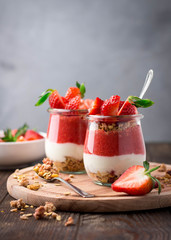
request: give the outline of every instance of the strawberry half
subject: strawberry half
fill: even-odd
[[[80,96],[81,98],[81,93],[79,88],[77,87],[72,87],[68,88],[68,89],[65,96],[66,101],[68,102],[73,98],[77,96]]]
[[[62,98],[57,91],[58,90],[54,90],[49,97],[49,104],[51,108],[64,109],[65,107],[65,105],[62,99]]]
[[[104,101],[104,102],[101,107],[101,115],[108,116],[113,116],[117,115],[120,101],[120,96],[116,95],[115,96],[111,96],[111,98]]]
[[[43,139],[44,137],[35,131],[33,130],[27,130],[24,136],[24,139],[28,141],[40,139]]]
[[[79,109],[80,104],[81,100],[81,97],[79,96],[77,96],[73,98],[66,104],[65,109],[68,109],[75,110]]]
[[[118,113],[118,115],[131,115],[138,114],[137,108],[133,105],[127,100],[123,103],[122,104],[122,105]]]
[[[149,165],[147,161],[145,161],[144,164],[144,166],[137,165],[129,168],[119,177],[119,179],[114,182],[111,186],[114,191],[119,192],[124,192],[130,195],[136,195],[134,196],[143,195],[149,193],[155,186],[156,181],[158,184],[158,193],[162,192],[161,191],[161,187],[160,183],[157,178],[152,177],[150,173],[153,171],[157,170],[160,166],[154,168],[149,170]]]
[[[101,108],[102,105],[104,101],[97,97],[92,104],[92,106],[89,110],[89,115],[93,115],[100,114]]]

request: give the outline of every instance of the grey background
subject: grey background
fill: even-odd
[[[170,124],[171,110],[171,98],[170,94],[171,86],[171,0],[145,0],[141,1],[133,0],[67,0],[0,0],[0,130],[9,127],[13,128],[20,127],[25,121],[32,127],[42,131],[46,131],[48,123],[47,103],[37,108],[34,105],[41,92],[48,88],[56,88],[60,94],[64,95],[68,87],[75,85],[75,81],[85,82],[87,89],[86,97],[91,98],[98,96],[105,99],[114,94],[119,94],[124,99],[129,95],[139,95],[147,72],[151,67],[154,71],[154,79],[145,97],[150,98],[155,101],[155,105],[149,109],[140,110],[145,116],[142,122],[145,141],[171,141],[171,128]]]

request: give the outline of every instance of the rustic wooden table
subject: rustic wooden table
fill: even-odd
[[[7,192],[6,187],[6,182],[8,177],[13,171],[0,171],[0,172],[0,239],[18,240],[37,239],[35,240],[62,239],[84,240],[98,239],[98,240],[102,239],[106,240],[113,239],[141,239],[145,240],[160,239],[171,239],[171,208],[167,208],[147,211],[140,211],[134,212],[97,214],[87,213],[58,212],[62,218],[61,222],[43,219],[38,221],[32,218],[25,220],[21,220],[19,217],[19,212],[15,213],[10,212],[10,202],[12,199]],[[171,163],[171,144],[165,143],[152,143],[146,144],[147,152],[147,161],[169,163]],[[74,225],[68,226],[64,226],[65,221],[67,220],[69,216],[72,216],[74,220]],[[35,210],[29,208],[29,212]]]

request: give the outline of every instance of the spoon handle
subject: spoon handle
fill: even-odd
[[[148,73],[147,73],[143,88],[142,89],[140,94],[139,97],[140,98],[142,99],[150,84],[153,78],[153,71],[151,68],[151,71],[150,69]]]
[[[63,179],[59,177],[57,177],[53,179],[56,179],[62,182],[68,186],[73,190],[80,195],[85,198],[91,198],[96,196],[91,194],[90,194],[82,190],[68,182]]]

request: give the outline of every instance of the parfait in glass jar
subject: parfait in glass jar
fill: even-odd
[[[36,105],[41,105],[49,96],[49,102],[50,108],[47,110],[50,114],[49,123],[47,132],[47,136],[45,142],[45,148],[46,156],[52,161],[54,161],[54,165],[62,172],[67,173],[71,173],[80,174],[85,172],[83,161],[83,153],[84,143],[87,126],[87,120],[86,116],[88,112],[88,108],[90,108],[93,100],[88,99],[84,100],[82,98],[84,97],[85,89],[84,84],[77,83],[77,87],[70,87],[67,91],[65,97],[60,96],[56,90],[49,89],[42,94],[39,100]]]
[[[146,153],[145,146],[140,121],[144,115],[139,114],[135,105],[135,101],[133,101],[133,97],[128,99],[124,102],[125,101],[120,101],[120,97],[116,95],[107,100],[103,101],[97,97],[95,100],[92,107],[89,112],[88,121],[88,127],[86,135],[84,150],[84,162],[85,168],[90,178],[96,183],[100,185],[105,185],[109,186],[122,174],[130,167],[134,165],[143,165],[143,160],[144,162],[146,157]],[[143,105],[145,101],[141,100],[141,105]]]

